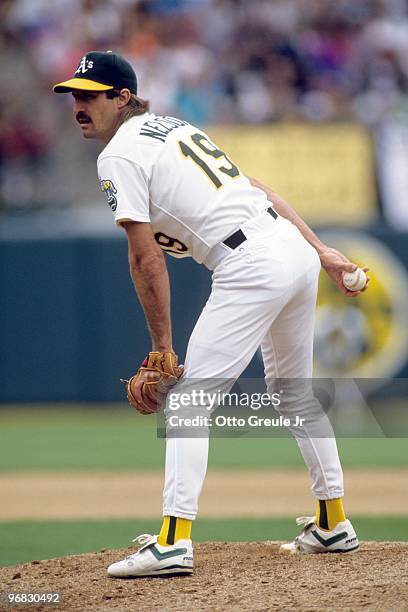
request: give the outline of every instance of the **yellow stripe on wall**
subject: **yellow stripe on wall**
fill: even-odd
[[[349,225],[363,225],[372,221],[376,214],[375,170],[372,139],[368,130],[358,124],[344,123],[319,125],[296,123],[284,123],[275,125],[212,127],[207,130],[212,139],[240,168],[244,174],[261,180],[288,201],[305,220],[315,226],[334,223]]]

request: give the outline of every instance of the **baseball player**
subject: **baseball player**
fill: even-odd
[[[347,291],[342,282],[343,273],[357,269],[344,255],[322,243],[291,207],[272,191],[255,180],[248,179],[226,154],[200,129],[178,118],[158,116],[149,112],[149,103],[138,96],[137,78],[130,64],[119,55],[111,52],[89,52],[83,57],[73,78],[53,86],[56,93],[72,92],[74,116],[85,138],[100,140],[105,146],[97,161],[100,182],[117,224],[125,230],[128,240],[130,273],[145,314],[152,341],[152,351],[128,387],[128,399],[143,413],[155,411],[158,381],[180,385],[182,380],[237,380],[260,345],[262,352],[268,389],[275,378],[310,379],[312,375],[313,324],[319,272],[322,266],[343,293],[350,296],[359,294]],[[207,467],[208,437],[172,437],[167,439],[162,528],[157,536],[140,535],[136,540],[141,546],[137,552],[109,566],[108,575],[116,577],[189,574],[193,571],[192,522],[196,517],[199,497]],[[303,436],[297,441],[310,475],[317,508],[315,517],[298,519],[304,530],[294,541],[281,547],[283,552],[296,553],[351,552],[358,548],[357,536],[343,509],[343,477],[334,436],[318,437]],[[213,272],[212,291],[189,339],[183,378],[174,353],[170,313],[170,287],[163,250],[176,258],[190,256]]]

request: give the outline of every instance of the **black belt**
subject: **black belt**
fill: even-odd
[[[241,229],[239,229],[231,235],[222,242],[231,249],[235,249],[243,243],[247,239],[244,233]],[[275,219],[277,218],[277,214],[272,207],[269,207],[266,212],[267,212]]]

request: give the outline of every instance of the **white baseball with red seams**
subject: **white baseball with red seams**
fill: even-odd
[[[361,291],[366,286],[367,282],[367,278],[365,273],[362,269],[358,268],[353,272],[347,272],[343,274],[343,283],[346,288],[350,291]]]

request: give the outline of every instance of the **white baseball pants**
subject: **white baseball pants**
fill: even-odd
[[[311,379],[312,373],[314,316],[320,263],[317,253],[306,241],[295,226],[281,217],[274,219],[266,213],[242,226],[247,239],[240,247],[228,253],[214,270],[211,295],[197,322],[190,339],[186,355],[184,379],[237,379],[248,365],[259,346],[261,346],[267,382],[275,377]],[[209,437],[193,438],[167,438],[163,515],[172,515],[192,520],[196,517],[199,497],[207,468]],[[343,497],[343,477],[335,440],[334,435],[327,437],[312,437],[296,438],[311,477],[313,494],[318,499],[330,499]]]

